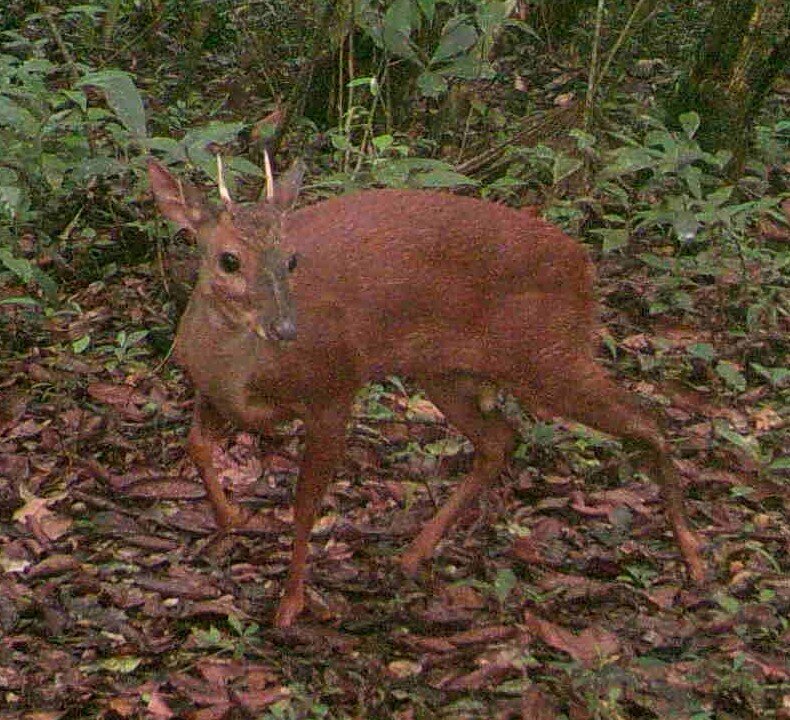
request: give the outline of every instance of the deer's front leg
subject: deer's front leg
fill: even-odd
[[[324,408],[319,412],[312,412],[305,422],[305,450],[296,489],[294,512],[294,538],[291,562],[284,592],[277,610],[274,625],[281,628],[290,626],[304,608],[305,580],[309,541],[317,510],[338,464],[344,454],[346,428],[351,402],[350,398],[338,398],[332,407]]]
[[[198,468],[218,525],[223,530],[242,526],[249,520],[249,515],[243,510],[229,501],[219,481],[219,475],[214,462],[214,452],[218,449],[225,434],[224,430],[225,422],[206,398],[198,394],[195,401],[193,420],[188,439],[188,451],[193,461]]]

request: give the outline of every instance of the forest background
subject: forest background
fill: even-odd
[[[787,573],[788,234],[790,8],[785,0],[680,1],[372,0],[312,1],[107,0],[89,4],[8,0],[0,11],[0,575],[0,710],[3,719],[152,718],[502,718],[618,720],[622,718],[790,718],[787,663],[790,590]],[[174,328],[195,275],[190,238],[171,234],[153,208],[144,169],[151,154],[212,193],[221,151],[234,198],[254,200],[262,189],[264,148],[281,170],[299,156],[309,167],[302,203],[367,186],[438,188],[530,208],[585,242],[597,264],[604,322],[600,355],[612,372],[663,413],[713,575],[704,592],[687,586],[653,486],[617,441],[550,418],[520,418],[521,439],[509,472],[441,547],[430,576],[414,584],[397,575],[392,558],[469,463],[473,450],[407,380],[393,377],[360,393],[348,454],[314,536],[309,614],[291,631],[274,631],[269,623],[289,554],[291,485],[298,466],[298,427],[273,445],[239,433],[224,460],[226,486],[236,499],[261,510],[269,529],[256,535],[217,536],[184,444],[191,400],[189,385],[169,358]]]

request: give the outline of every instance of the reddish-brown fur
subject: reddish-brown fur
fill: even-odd
[[[223,421],[266,433],[276,421],[299,415],[304,420],[305,450],[296,492],[294,551],[288,581],[276,615],[276,624],[287,627],[303,608],[308,541],[317,508],[342,454],[352,400],[361,385],[387,372],[414,378],[450,421],[473,442],[476,452],[473,468],[444,507],[423,528],[403,557],[403,568],[412,573],[431,555],[439,539],[464,506],[498,475],[514,444],[513,430],[499,414],[481,410],[494,385],[513,393],[526,409],[563,416],[639,443],[646,451],[655,478],[662,483],[668,515],[683,556],[695,581],[705,574],[695,539],[685,520],[680,485],[665,442],[655,424],[627,392],[614,385],[593,359],[596,306],[592,285],[592,268],[583,247],[554,227],[528,213],[474,199],[426,191],[376,190],[345,195],[296,211],[279,213],[264,205],[231,213],[233,223],[204,228],[208,257],[234,237],[278,236],[283,250],[301,257],[290,283],[297,314],[297,339],[286,343],[261,338],[223,320],[210,285],[199,283],[177,333],[177,354],[199,392],[189,444],[222,525],[241,521],[237,511],[226,502],[213,467],[212,453],[223,434]]]

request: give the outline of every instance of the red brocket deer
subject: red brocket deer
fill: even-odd
[[[304,452],[295,495],[293,556],[275,624],[288,627],[303,608],[308,544],[317,509],[344,451],[345,434],[354,395],[363,384],[386,373],[411,377],[457,429],[470,439],[476,448],[472,469],[438,513],[428,521],[402,557],[403,569],[412,574],[431,556],[440,538],[466,505],[497,477],[514,445],[514,431],[502,416],[490,409],[492,388],[502,388],[516,397],[526,409],[568,418],[641,445],[656,480],[661,483],[667,515],[692,579],[701,583],[706,571],[684,511],[681,484],[658,426],[629,393],[614,384],[594,360],[596,317],[592,267],[583,247],[553,226],[525,212],[472,198],[419,190],[368,190],[333,198],[299,210],[289,210],[300,180],[296,172],[280,181],[269,202],[237,207],[226,195],[225,209],[216,211],[154,161],[149,166],[151,186],[163,215],[195,232],[203,254],[199,278],[176,335],[176,357],[189,374],[198,392],[189,440],[190,452],[201,472],[219,524],[226,527],[244,522],[244,516],[225,497],[211,458],[228,422],[267,434],[276,422],[299,416],[304,422]]]

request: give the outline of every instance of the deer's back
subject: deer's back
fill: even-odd
[[[298,251],[309,265],[349,286],[408,285],[413,292],[420,293],[439,284],[443,289],[473,287],[486,290],[517,289],[581,296],[591,295],[592,282],[591,266],[584,248],[557,228],[528,213],[490,202],[444,193],[414,190],[369,190],[338,197],[292,212],[284,219],[283,242],[287,249]]]
[[[378,370],[415,375],[435,369],[483,367],[500,351],[506,354],[508,345],[522,352],[529,342],[533,348],[574,345],[586,349],[595,321],[592,267],[584,248],[557,228],[528,213],[475,199],[428,191],[370,190],[339,197],[290,213],[285,219],[282,241],[286,250],[302,255],[292,279],[299,338],[294,347],[304,346],[307,359],[316,352],[346,353],[349,363],[357,363],[363,380]],[[294,353],[295,362],[304,362]]]

